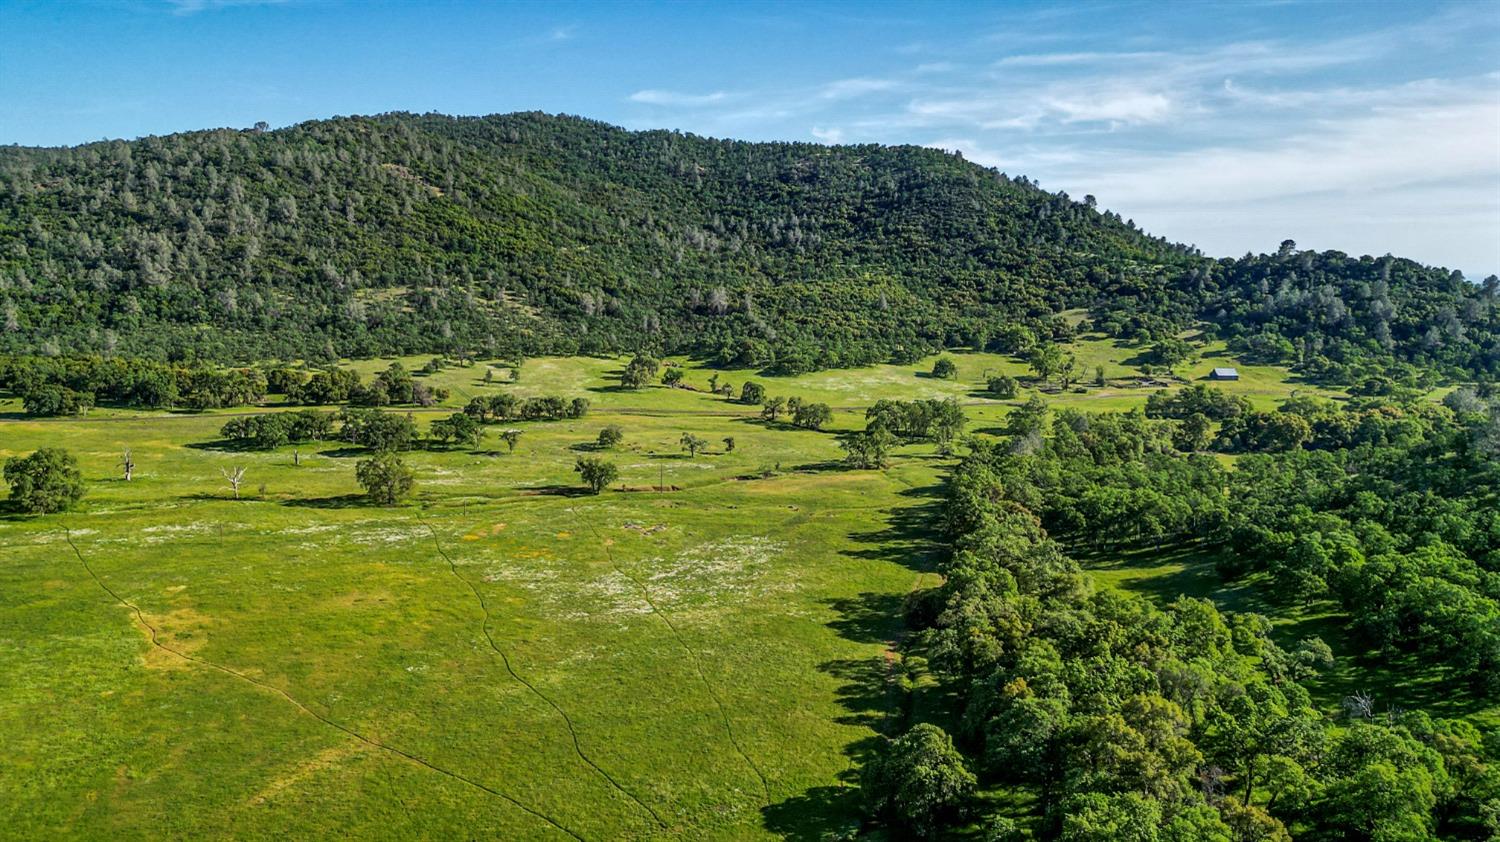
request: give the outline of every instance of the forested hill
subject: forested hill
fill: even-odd
[[[736,142],[661,131],[632,133],[594,121],[531,113],[474,118],[398,114],[319,121],[271,132],[218,130],[56,149],[0,148],[0,352],[93,353],[219,359],[363,356],[392,352],[565,353],[647,349],[687,353],[786,371],[912,358],[942,346],[988,344],[1005,322],[1030,321],[1042,334],[1067,332],[1057,312],[1091,306],[1099,326],[1124,335],[1156,338],[1206,317],[1253,351],[1346,379],[1397,360],[1470,372],[1500,369],[1493,282],[1483,289],[1411,261],[1295,251],[1222,262],[1144,233],[1118,216],[939,151],[920,148]]]

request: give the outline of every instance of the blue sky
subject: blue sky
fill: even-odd
[[[316,0],[130,0],[53,3],[0,0],[0,143],[57,145],[217,126],[281,125],[338,114],[403,110],[474,114],[534,109],[579,114],[634,128],[668,128],[755,140],[909,143],[962,150],[969,158],[1080,196],[1087,192],[1149,230],[1220,256],[1270,250],[1288,236],[1304,247],[1401,254],[1480,276],[1500,270],[1500,3],[1134,3],[489,3]]]

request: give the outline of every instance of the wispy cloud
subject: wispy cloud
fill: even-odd
[[[721,90],[705,94],[692,94],[674,91],[655,89],[638,90],[627,98],[632,102],[663,106],[704,106],[722,102],[729,98],[729,94]]]
[[[1457,230],[1474,242],[1453,252],[1500,270],[1500,74],[1400,77],[1398,67],[1434,67],[1409,58],[1464,42],[1460,35],[1480,27],[1500,37],[1500,16],[1464,7],[1439,9],[1424,19],[1334,35],[1246,29],[1245,37],[1184,42],[1150,31],[1072,42],[1040,17],[991,37],[978,32],[969,42],[924,41],[891,50],[896,55],[920,54],[906,68],[736,93],[732,101],[722,95],[644,91],[631,98],[646,104],[697,105],[695,131],[809,136],[823,142],[917,143],[962,152],[970,161],[1036,177],[1051,189],[1095,194],[1105,206],[1134,217],[1151,231],[1197,243],[1218,254],[1240,253],[1251,243],[1265,249],[1300,230],[1324,247],[1375,250],[1382,239],[1436,262],[1444,251],[1424,245],[1417,232],[1445,219],[1449,233],[1424,242],[1458,241]]]
[[[835,127],[824,128],[815,126],[809,131],[814,138],[829,144],[837,144],[842,143],[845,135],[842,129]]]
[[[868,94],[889,91],[900,87],[900,83],[893,79],[859,77],[837,80],[823,85],[816,96],[823,100],[839,100],[863,96]]]
[[[1048,67],[1060,65],[1078,65],[1160,58],[1165,54],[1158,52],[1068,52],[1066,53],[1020,54],[1003,57],[994,63],[998,67]]]

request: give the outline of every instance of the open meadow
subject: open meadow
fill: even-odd
[[[523,423],[513,452],[490,430],[480,446],[407,453],[418,483],[411,499],[392,508],[367,504],[353,478],[360,451],[335,443],[261,451],[238,450],[218,437],[229,410],[193,414],[99,408],[83,419],[27,420],[12,399],[0,403],[0,459],[55,445],[77,455],[89,486],[83,505],[63,515],[0,516],[0,730],[10,771],[0,782],[8,838],[423,837],[562,838],[807,838],[860,823],[852,769],[902,703],[892,673],[906,595],[931,585],[942,477],[951,463],[927,444],[899,447],[888,471],[844,470],[836,434],[863,428],[863,409],[880,398],[955,397],[964,403],[970,432],[993,435],[1015,403],[983,397],[985,376],[1025,370],[1007,356],[956,353],[957,379],[927,377],[933,361],[779,378],[719,370],[720,381],[763,383],[769,394],[830,403],[834,421],[820,432],[760,420],[757,409],[689,388],[618,389],[621,359],[545,358],[527,361],[516,383],[503,365],[450,366],[424,379],[451,392],[446,408],[413,412],[421,428],[480,394],[588,396],[593,407],[584,419]],[[1225,608],[1260,607],[1252,593],[1218,587],[1211,563],[1182,553],[1163,559],[1082,559],[1101,583],[1162,597],[1209,594]],[[1090,373],[1101,364],[1111,385],[1048,397],[1053,405],[1115,411],[1142,405],[1152,389],[1129,386],[1131,349],[1088,338],[1073,346]],[[1301,389],[1281,369],[1240,365],[1244,380],[1223,386],[1265,408]],[[603,495],[584,495],[573,464],[590,454],[616,462],[621,476]],[[601,452],[595,437],[606,424],[623,428],[624,443]],[[709,441],[709,451],[690,457],[677,444],[686,431]],[[713,371],[686,363],[688,385],[704,390]],[[138,467],[127,483],[116,466],[128,446]],[[238,500],[220,473],[246,468]],[[365,376],[386,366],[388,359],[354,364]],[[1220,360],[1212,346],[1193,376]]]

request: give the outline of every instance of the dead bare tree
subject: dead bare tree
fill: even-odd
[[[119,464],[123,471],[125,481],[128,482],[132,480],[135,466],[131,449],[127,447],[124,449],[122,457]]]
[[[240,499],[240,487],[243,480],[246,468],[242,466],[234,468],[220,468],[221,474],[231,487],[233,491],[235,499]]]

